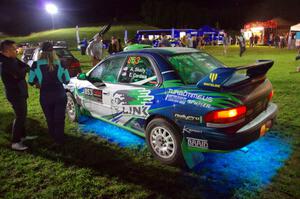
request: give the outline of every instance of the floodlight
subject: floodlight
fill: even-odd
[[[58,10],[57,6],[51,3],[47,4],[46,4],[45,8],[48,13],[52,15],[56,14],[58,11]]]

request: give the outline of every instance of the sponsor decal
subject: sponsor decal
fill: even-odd
[[[93,94],[93,89],[87,88],[84,89],[84,94],[90,96],[94,95]]]
[[[149,115],[148,111],[150,107],[151,101],[153,98],[153,96],[149,95],[150,91],[149,90],[141,89],[138,89],[134,90],[121,90],[114,93],[112,100],[112,107],[115,113],[122,113],[122,115],[133,115],[133,116],[145,118]]]
[[[168,101],[181,104],[183,105],[187,104],[194,105],[205,108],[217,107],[220,108],[226,108],[230,107],[235,104],[242,104],[241,100],[235,97],[235,95],[231,93],[213,92],[203,92],[203,94],[200,92],[192,90],[190,92],[186,90],[173,89],[169,88],[166,92],[166,95],[165,100]]]
[[[202,101],[212,102],[212,97],[203,95],[202,94],[192,93],[189,92],[184,90],[179,90],[169,89],[168,92],[168,94],[172,94],[184,97],[195,99],[204,100]]]
[[[218,74],[216,73],[210,73],[209,77],[211,81],[212,82],[213,82],[218,78]]]
[[[196,133],[200,134],[198,133],[203,133],[203,131],[201,130],[192,129],[185,126],[184,126],[183,130],[183,134],[188,133],[186,134]]]
[[[222,87],[221,86],[220,84],[216,84],[210,83],[205,82],[204,85],[207,86],[218,88]]]
[[[188,104],[209,108],[212,106],[210,104],[213,100],[213,98],[209,96],[201,95],[203,94],[191,93],[189,92],[184,90],[180,90],[168,89],[168,91],[165,100],[168,101],[178,103],[184,105],[184,104]]]
[[[174,114],[175,118],[181,120],[190,121],[199,122],[203,119],[199,116],[195,116],[182,114],[175,113],[177,114]]]
[[[199,139],[188,137],[186,137],[188,142],[188,146],[192,147],[201,148],[208,149],[208,140]]]
[[[136,57],[129,57],[127,62],[128,64],[132,64],[136,65],[139,64],[139,63],[141,59],[142,58],[138,56]]]
[[[83,92],[84,92],[84,94],[88,97],[90,97],[98,101],[102,102],[102,90],[93,89],[89,88],[85,88]]]
[[[94,89],[93,92],[93,96],[97,97],[102,98],[102,90],[98,90]]]

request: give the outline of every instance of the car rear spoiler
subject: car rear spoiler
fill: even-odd
[[[197,87],[201,89],[208,90],[221,90],[224,88],[231,87],[233,86],[241,83],[248,80],[264,80],[265,76],[269,69],[273,66],[274,62],[275,61],[269,60],[257,60],[256,63],[249,65],[230,68],[231,67],[221,67],[214,70],[203,78],[197,83]],[[246,69],[246,75],[241,75],[235,73]]]

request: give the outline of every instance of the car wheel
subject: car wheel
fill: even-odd
[[[155,118],[149,122],[146,128],[146,140],[151,152],[154,156],[158,160],[165,164],[176,166],[182,166],[184,163],[181,147],[182,135],[177,127],[166,120],[162,118]]]
[[[66,95],[67,95],[67,99],[66,112],[69,119],[73,122],[77,122],[78,120],[79,115],[78,106],[74,97],[70,92],[67,92]]]

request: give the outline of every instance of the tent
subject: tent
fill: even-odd
[[[205,36],[204,40],[205,40],[206,43],[210,43],[213,44],[211,43],[219,44],[219,40],[222,40],[223,37],[221,37],[220,33],[221,33],[218,29],[210,27],[211,26],[205,25],[198,29],[198,36]],[[223,33],[221,34],[223,35]]]
[[[295,32],[300,31],[300,23],[295,25],[294,25],[290,27],[290,31],[294,31]]]
[[[208,34],[217,35],[219,32],[220,31],[216,29],[206,25],[202,27],[198,30],[198,33],[200,36]]]

